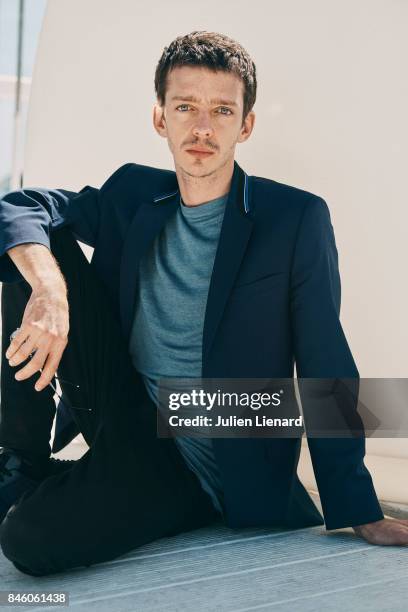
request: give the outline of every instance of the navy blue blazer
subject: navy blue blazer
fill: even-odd
[[[293,378],[295,361],[298,378],[358,378],[359,374],[339,320],[341,291],[336,244],[328,206],[322,198],[309,192],[269,179],[249,175],[234,161],[234,169],[210,283],[203,332],[202,355],[202,378]],[[77,193],[61,189],[25,189],[8,193],[0,203],[0,282],[17,282],[23,278],[5,251],[18,244],[35,241],[49,247],[49,232],[68,225],[78,240],[94,248],[91,264],[103,281],[120,318],[124,336],[128,342],[134,313],[138,262],[148,246],[179,205],[179,189],[175,172],[128,162],[114,172],[99,190],[88,185]],[[224,489],[226,524],[231,527],[284,525],[298,527],[326,524],[327,530],[380,520],[383,516],[369,472],[364,464],[365,438],[307,438],[322,505],[324,520],[297,476],[301,438],[292,438],[213,438],[213,446]]]

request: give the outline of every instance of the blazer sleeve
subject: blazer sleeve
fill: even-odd
[[[6,252],[13,247],[24,243],[38,243],[50,248],[50,232],[69,225],[76,239],[94,248],[98,232],[102,202],[106,193],[132,164],[128,163],[116,170],[105,182],[100,189],[87,185],[78,192],[69,191],[64,189],[26,188],[7,193],[0,201],[0,282],[15,282],[23,279],[21,274]]]
[[[322,198],[314,196],[305,205],[298,231],[292,262],[290,300],[293,345],[306,433],[308,435],[308,405],[311,395],[304,402],[305,394],[302,390],[302,379],[317,379],[318,393],[314,394],[314,405],[309,404],[313,411],[329,411],[336,401],[350,404],[350,396],[342,398],[339,389],[347,389],[347,385],[336,384],[336,394],[330,393],[334,381],[355,379],[358,388],[359,373],[340,322],[341,286],[338,263],[338,254],[328,206]],[[364,463],[365,449],[365,433],[357,437],[307,437],[311,458],[320,496],[327,530],[373,522],[384,518],[370,475]],[[357,401],[351,406],[357,416]]]

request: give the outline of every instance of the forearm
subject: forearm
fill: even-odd
[[[43,288],[52,289],[56,291],[60,291],[66,294],[66,283],[58,264],[50,250],[45,245],[34,243],[25,243],[16,246],[8,250],[7,253],[21,274],[30,285],[34,291],[39,291]]]

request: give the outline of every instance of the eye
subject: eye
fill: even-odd
[[[189,107],[189,105],[187,104],[181,104],[175,108],[177,109],[175,110],[179,110],[182,107]],[[185,111],[180,111],[183,112]]]
[[[229,108],[225,107],[220,107],[216,110],[221,111],[228,111],[226,112],[222,112],[218,114],[232,115],[232,111]]]

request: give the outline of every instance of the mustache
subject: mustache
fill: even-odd
[[[217,150],[218,147],[215,145],[211,143],[207,142],[199,143],[201,142],[190,142],[183,145],[181,146],[186,147],[196,147],[194,146],[206,148],[213,150]]]

